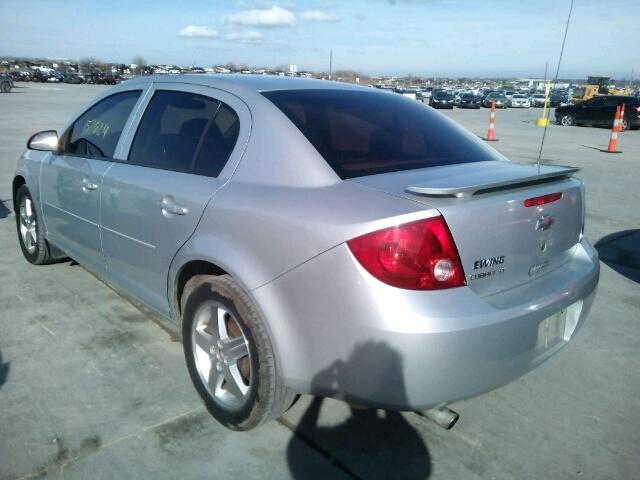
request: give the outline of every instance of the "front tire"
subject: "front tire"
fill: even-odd
[[[14,204],[17,231],[22,252],[26,260],[32,264],[37,265],[45,265],[53,262],[53,258],[50,246],[44,236],[42,225],[38,217],[34,202],[28,189],[24,184],[16,192]]]
[[[279,417],[292,405],[296,394],[285,386],[277,371],[274,352],[264,321],[247,293],[228,275],[217,276],[197,275],[190,279],[185,285],[181,300],[183,345],[187,367],[192,381],[210,414],[223,425],[233,430],[249,430],[269,420]]]
[[[2,82],[0,85],[0,92],[5,93],[10,93],[11,89],[11,84],[10,86],[9,82]]]

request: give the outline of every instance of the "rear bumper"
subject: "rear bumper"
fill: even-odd
[[[595,250],[583,238],[570,262],[528,284],[488,297],[480,297],[468,287],[429,292],[406,291],[387,286],[374,279],[357,264],[344,244],[313,259],[252,293],[268,321],[282,374],[289,386],[298,392],[329,396],[367,405],[403,410],[421,409],[478,395],[507,383],[526,373],[561,349],[580,328],[589,312],[595,296],[599,275],[599,264]],[[564,309],[568,311],[566,325],[558,337],[541,337],[541,322]]]

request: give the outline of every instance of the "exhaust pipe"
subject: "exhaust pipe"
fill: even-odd
[[[444,406],[420,411],[416,411],[415,413],[432,421],[444,429],[449,430],[456,424],[459,419],[460,415],[456,412]]]

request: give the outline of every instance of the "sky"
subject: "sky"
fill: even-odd
[[[234,0],[228,1],[200,0],[0,0],[0,55],[78,59],[91,56],[108,62],[131,63],[136,56],[142,56],[148,63],[208,66],[230,62],[274,68],[283,65],[296,64],[300,70],[329,71],[329,50],[333,49],[333,70],[352,69],[371,75],[475,76],[542,77],[548,61],[550,76],[555,73],[571,0],[353,0],[349,1],[327,0]],[[628,78],[634,68],[634,78],[640,77],[640,0],[617,0],[613,3],[596,0],[575,0],[559,78],[583,78],[587,75],[611,76],[617,79]]]

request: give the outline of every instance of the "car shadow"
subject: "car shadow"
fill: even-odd
[[[633,229],[618,232],[607,235],[596,242],[595,247],[598,252],[601,261],[620,274],[640,284],[640,229]]]
[[[9,369],[10,365],[9,362],[5,363],[3,363],[2,357],[2,353],[0,350],[0,389],[2,386],[6,381],[8,377],[9,373]]]
[[[352,385],[356,382],[362,382],[374,398],[383,398],[384,390],[393,389],[401,400],[405,397],[401,355],[383,343],[369,342],[356,348],[348,361],[337,361],[314,377],[312,389],[321,396],[316,396],[302,416],[288,445],[287,454],[289,469],[295,479],[310,479],[319,478],[317,472],[311,471],[307,461],[309,447],[314,448],[350,478],[385,479],[400,478],[425,479],[430,476],[432,468],[429,451],[422,437],[400,412],[355,406],[357,399],[349,398],[344,399],[355,403],[350,406],[350,416],[338,425],[320,425],[321,409],[324,399],[331,392],[343,392],[347,384]]]
[[[12,211],[13,210],[11,210],[5,206],[5,201],[1,200],[0,201],[0,219],[2,219],[6,218],[11,215]]]

